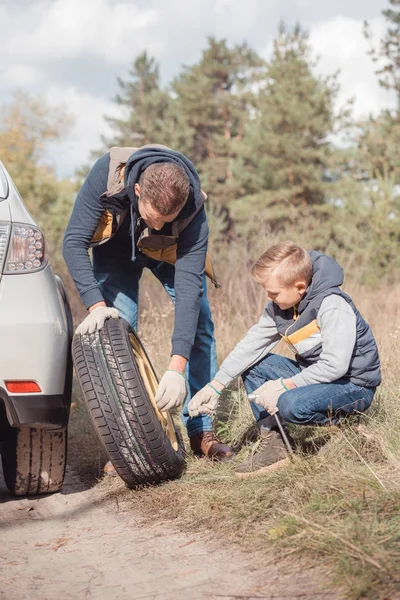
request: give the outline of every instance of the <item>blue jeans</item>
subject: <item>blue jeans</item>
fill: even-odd
[[[370,406],[375,392],[375,388],[366,388],[358,386],[347,379],[339,379],[331,383],[314,384],[292,389],[281,394],[278,401],[279,414],[284,421],[300,425],[315,425],[334,424],[338,422],[345,416],[355,411],[363,412]],[[242,375],[247,394],[251,393],[267,381],[282,378],[290,378],[301,371],[296,362],[285,357],[275,354],[269,354]],[[269,416],[268,412],[261,406],[251,401],[251,408],[257,422]]]
[[[128,321],[133,328],[137,331],[138,313],[139,281],[144,267],[149,268],[164,287],[173,302],[175,302],[174,275],[175,269],[173,265],[157,262],[142,255],[134,262],[126,257],[126,253],[118,252],[118,248],[113,249],[113,239],[108,243],[93,249],[93,264],[95,276],[107,305],[116,307],[123,318]],[[211,431],[213,427],[211,416],[206,415],[200,415],[196,417],[190,417],[188,411],[188,404],[192,396],[213,379],[217,371],[216,341],[214,335],[214,327],[207,295],[206,279],[204,278],[203,296],[201,300],[199,318],[193,347],[187,367],[186,374],[189,385],[189,391],[182,412],[182,419],[187,429],[189,437],[204,431]]]

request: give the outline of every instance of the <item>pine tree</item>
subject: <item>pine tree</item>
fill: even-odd
[[[183,149],[195,163],[202,175],[202,182],[216,203],[227,202],[234,186],[233,166],[237,151],[237,145],[242,142],[251,107],[254,105],[255,95],[252,86],[257,79],[259,70],[263,62],[258,55],[245,44],[228,47],[226,40],[208,39],[208,47],[204,50],[200,62],[190,67],[184,67],[183,71],[172,84],[173,93],[176,98],[172,106],[171,114],[175,115],[168,124],[174,124],[175,130],[182,139],[182,132],[186,132]],[[171,136],[171,145],[178,138]]]
[[[160,88],[159,69],[154,58],[149,57],[146,51],[137,56],[129,73],[131,79],[126,81],[121,78],[117,79],[120,92],[114,97],[114,102],[123,109],[126,114],[125,118],[104,117],[115,133],[111,138],[101,138],[107,149],[113,145],[126,146],[139,146],[150,143],[163,143],[163,119],[168,106],[168,94]]]
[[[316,61],[312,57],[308,34],[298,24],[291,31],[281,22],[274,44],[272,57],[267,66],[263,83],[259,93],[256,116],[250,125],[251,130],[248,142],[250,152],[244,159],[244,171],[247,177],[247,186],[256,191],[262,189],[274,190],[273,198],[289,201],[293,204],[311,204],[324,202],[323,182],[324,173],[328,168],[331,156],[331,146],[327,137],[333,133],[340,120],[334,109],[334,102],[338,91],[337,74],[326,77],[320,77],[315,74]]]
[[[374,62],[384,63],[376,71],[380,85],[388,90],[392,90],[397,94],[398,110],[400,113],[400,0],[389,0],[390,7],[382,12],[388,23],[387,31],[380,43],[379,49],[373,48],[370,28],[368,22],[364,22],[364,34],[371,44],[371,48],[370,53]]]

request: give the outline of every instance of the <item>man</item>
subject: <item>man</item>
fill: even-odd
[[[175,317],[170,365],[160,381],[155,400],[160,410],[167,410],[184,403],[182,418],[187,428],[191,448],[196,455],[222,460],[232,457],[232,449],[220,443],[214,434],[211,418],[204,414],[191,419],[187,408],[190,396],[194,395],[214,376],[217,369],[214,328],[206,291],[205,270],[216,284],[211,268],[207,262],[208,227],[204,206],[205,196],[201,189],[198,175],[193,164],[182,154],[160,145],[148,145],[141,148],[113,148],[95,163],[79,191],[64,237],[63,254],[72,277],[89,314],[79,326],[76,333],[83,334],[101,329],[106,319],[122,316],[137,330],[139,281],[144,268],[148,268],[160,281],[175,304]],[[188,361],[189,393],[187,389],[185,373]],[[93,265],[89,258],[88,249],[93,247]]]

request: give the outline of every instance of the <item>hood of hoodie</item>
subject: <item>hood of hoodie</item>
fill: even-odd
[[[126,164],[124,176],[125,190],[129,198],[131,205],[136,213],[138,212],[138,198],[135,192],[135,184],[138,183],[142,174],[146,168],[155,163],[164,163],[169,162],[177,164],[184,169],[189,180],[190,185],[190,189],[187,201],[178,215],[177,220],[187,218],[196,210],[196,206],[202,199],[202,192],[199,177],[193,163],[181,153],[172,150],[165,146],[147,146],[134,152],[128,160]]]
[[[300,313],[304,311],[312,299],[324,292],[327,292],[341,286],[343,283],[343,269],[334,259],[322,253],[315,251],[309,251],[313,264],[313,273],[312,280],[298,306],[298,312]]]

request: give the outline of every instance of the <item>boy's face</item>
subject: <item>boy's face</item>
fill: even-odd
[[[284,285],[280,280],[279,276],[273,274],[261,283],[261,284],[267,293],[268,299],[274,302],[283,310],[285,310],[295,306],[299,303],[307,288],[306,282],[300,280],[288,286]]]

